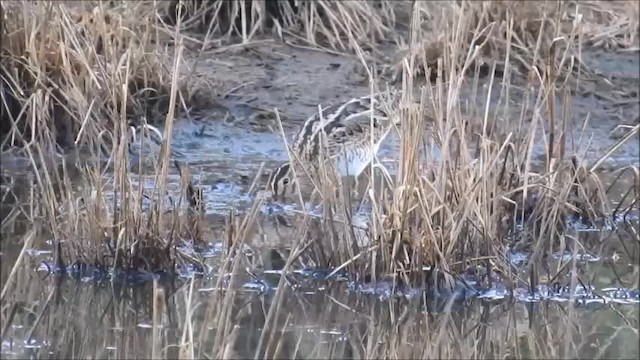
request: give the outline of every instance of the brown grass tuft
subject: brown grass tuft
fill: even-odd
[[[580,61],[580,44],[609,48],[638,49],[638,35],[637,7],[628,2],[611,2],[595,1],[575,3],[569,2],[545,2],[538,4],[527,2],[502,0],[498,1],[444,3],[418,2],[418,10],[422,15],[421,31],[416,40],[420,43],[420,49],[412,54],[420,65],[415,68],[415,76],[431,70],[431,81],[435,80],[438,58],[442,58],[447,50],[443,41],[446,36],[445,29],[450,29],[465,37],[461,41],[470,47],[479,46],[478,52],[473,58],[483,69],[483,76],[488,76],[492,62],[496,62],[499,73],[505,73],[507,65],[513,68],[508,70],[517,78],[529,78],[549,69],[550,64],[556,67],[552,71],[562,74],[561,78],[576,77],[579,70],[584,77],[591,72]],[[458,17],[471,14],[468,22],[456,30],[451,27]],[[402,67],[401,62],[391,65],[397,81]],[[405,44],[400,52],[406,55],[410,44]],[[559,59],[567,59],[563,65]]]
[[[164,62],[168,56],[154,44],[153,9],[142,3],[128,3],[118,8],[108,8],[103,5],[89,10],[68,7],[63,3],[38,4],[24,1],[13,3],[4,10],[9,18],[3,27],[4,34],[2,71],[3,79],[8,88],[4,93],[18,101],[18,107],[9,110],[1,120],[4,127],[13,129],[3,139],[3,147],[20,146],[37,138],[43,146],[45,139],[64,148],[89,143],[88,139],[96,139],[103,129],[114,130],[121,119],[143,115],[162,99],[167,97],[169,78]]]
[[[175,24],[178,17],[182,18],[181,31],[196,32],[205,35],[201,47],[220,46],[222,37],[227,40],[238,37],[243,44],[248,44],[260,35],[272,31],[280,37],[286,36],[288,40],[305,46],[322,47],[340,51],[354,50],[348,40],[349,36],[356,38],[363,47],[384,39],[391,34],[395,24],[394,3],[386,0],[374,2],[364,1],[337,2],[320,0],[314,1],[259,1],[255,0],[213,1],[195,1],[173,1],[162,4],[159,12],[168,24]]]
[[[153,4],[142,2],[101,3],[87,11],[82,6],[87,4],[51,3],[21,1],[2,6],[8,21],[3,22],[2,66],[4,106],[10,106],[0,120],[3,130],[2,148],[20,147],[32,163],[36,195],[31,197],[33,209],[25,214],[30,221],[46,220],[44,228],[56,242],[56,263],[61,266],[75,263],[152,271],[171,270],[176,258],[171,246],[177,219],[166,218],[167,168],[174,165],[168,161],[171,129],[177,102],[186,103],[179,93],[182,87],[179,71],[181,42],[176,36],[174,50],[161,45]],[[154,160],[139,147],[141,153],[132,154],[129,124],[144,124],[147,118],[151,121],[164,120],[166,129],[159,153],[153,154]],[[148,171],[140,170],[136,189],[129,170],[139,162],[131,155],[138,155],[142,163],[150,163],[155,171],[155,187],[150,192],[141,185]],[[145,199],[151,199],[149,210],[142,209]],[[112,173],[102,165],[108,156]],[[64,156],[59,155],[59,148],[67,150]]]

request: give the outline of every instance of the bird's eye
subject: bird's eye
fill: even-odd
[[[290,180],[288,178],[284,178],[286,179],[283,179],[283,184],[285,185],[289,184]]]

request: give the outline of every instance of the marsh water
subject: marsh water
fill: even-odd
[[[552,253],[551,267],[572,266],[576,278],[544,282],[534,289],[518,288],[512,292],[499,283],[489,287],[474,286],[473,278],[466,279],[470,286],[451,293],[434,293],[428,289],[400,286],[390,281],[367,282],[322,268],[298,266],[284,276],[287,286],[279,286],[287,251],[295,241],[299,206],[288,203],[267,203],[261,206],[258,223],[243,256],[262,265],[233,278],[219,271],[223,257],[225,222],[231,209],[241,216],[251,207],[257,192],[247,192],[261,166],[269,168],[288,158],[277,122],[261,115],[276,106],[282,113],[284,130],[289,139],[303,120],[315,111],[318,104],[344,100],[367,93],[367,85],[353,75],[354,60],[321,53],[269,46],[256,50],[261,56],[229,56],[205,63],[209,70],[223,76],[217,80],[237,90],[219,97],[211,110],[182,118],[174,125],[173,146],[185,155],[195,181],[204,190],[208,246],[196,249],[189,243],[180,244],[181,251],[203,259],[206,269],[181,268],[179,278],[167,279],[157,274],[127,275],[84,270],[63,277],[49,274],[53,251],[50,239],[38,238],[16,270],[15,288],[2,305],[2,357],[146,358],[154,357],[285,357],[308,358],[416,357],[633,358],[640,356],[638,326],[640,319],[638,213],[608,222],[605,227],[593,228],[576,222],[568,235],[584,245],[573,253]],[[595,160],[616,142],[615,125],[638,123],[637,91],[635,101],[611,103],[612,89],[603,88],[586,95],[575,94],[571,107],[574,123],[590,118],[584,131],[575,131],[570,143],[572,151],[587,160]],[[640,80],[638,55],[594,53],[588,58],[599,71],[624,80],[627,86],[637,86]],[[605,180],[614,181],[615,170],[638,164],[639,144],[633,138],[613,153],[603,166]],[[21,237],[4,230],[0,255],[3,285],[22,250]],[[229,288],[229,322],[210,324],[213,297],[220,297],[220,278]],[[392,134],[377,156],[382,163],[392,165],[397,156],[398,138]],[[280,334],[277,344],[260,337],[265,326]],[[527,257],[527,253],[511,253],[511,260],[517,270]],[[222,340],[214,335],[219,326],[229,326],[229,336]],[[625,189],[623,183],[609,192],[614,203]],[[366,204],[355,216],[365,225],[368,216]],[[157,294],[164,294],[166,308],[158,315]],[[179,175],[173,171],[169,176],[173,189],[178,189]],[[224,339],[224,352],[213,354],[209,351]],[[278,302],[280,311],[269,313],[271,303]],[[153,178],[143,179],[143,186],[152,186]],[[543,155],[542,144],[538,144],[538,154]]]

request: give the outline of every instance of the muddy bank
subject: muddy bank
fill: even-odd
[[[191,114],[198,124],[180,123],[176,132],[176,145],[187,148],[187,141],[196,148],[200,146],[217,153],[210,156],[222,156],[233,153],[240,136],[246,136],[248,148],[238,149],[238,156],[250,152],[264,159],[283,160],[283,145],[278,141],[279,131],[275,115],[268,113],[276,107],[279,111],[286,135],[291,138],[303,122],[316,111],[319,104],[324,106],[367,94],[370,90],[359,61],[353,57],[334,55],[319,51],[299,49],[272,42],[267,42],[235,55],[223,54],[201,54],[197,60],[199,72],[209,71],[222,85],[215,99],[221,108],[207,114]],[[588,140],[592,147],[585,154],[586,159],[596,158],[620,136],[613,132],[616,126],[637,124],[640,111],[638,88],[640,84],[640,58],[637,52],[607,52],[593,50],[583,52],[584,63],[601,76],[601,80],[583,85],[584,90],[572,94],[570,108],[571,120],[570,125],[574,137],[568,146],[578,153],[583,150]],[[475,102],[478,109],[484,109],[489,80],[483,78],[476,99],[471,98],[471,86],[462,87],[467,90],[459,95],[459,102],[463,113],[470,113]],[[621,165],[637,163],[638,144],[630,141],[612,156],[611,162]],[[515,84],[511,90],[510,106],[516,115],[520,110],[523,88]],[[204,126],[206,131],[215,134],[211,141],[192,139],[186,134],[195,133],[198,126]],[[495,107],[500,96],[500,79],[497,79],[489,98],[489,103]],[[387,156],[389,149],[398,143],[393,136],[382,149],[381,157]],[[388,75],[380,80],[378,86],[396,86]],[[416,78],[416,89],[425,84]],[[585,119],[589,120],[583,133],[581,127]],[[509,122],[509,118],[501,118],[501,122]],[[558,96],[558,104],[562,104],[562,98]],[[239,132],[236,127],[250,132]],[[265,134],[262,139],[256,132]],[[558,117],[564,109],[558,109]],[[199,119],[206,120],[203,125]]]

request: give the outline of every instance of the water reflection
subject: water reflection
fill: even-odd
[[[194,182],[203,188],[207,207],[205,244],[180,243],[176,251],[200,259],[203,267],[181,267],[176,278],[160,280],[154,291],[154,273],[135,285],[119,281],[99,281],[93,276],[61,277],[46,274],[44,262],[51,262],[51,245],[42,234],[17,267],[14,280],[2,302],[2,357],[109,358],[265,357],[294,358],[524,358],[564,358],[569,357],[638,358],[638,340],[640,271],[637,235],[624,227],[637,228],[637,223],[619,223],[608,231],[570,233],[581,247],[553,250],[546,268],[538,267],[539,286],[530,290],[520,284],[513,292],[504,284],[465,280],[472,290],[462,296],[444,296],[420,287],[403,287],[388,281],[372,283],[362,278],[354,279],[339,273],[326,280],[326,276],[346,260],[334,256],[349,253],[345,239],[332,239],[346,249],[337,250],[319,218],[305,215],[293,204],[265,204],[249,228],[234,261],[225,265],[225,255],[232,245],[227,243],[229,205],[234,205],[243,216],[256,197],[248,189],[261,162],[280,161],[287,158],[278,136],[260,134],[252,140],[240,139],[229,129],[215,127],[202,130],[208,141],[188,142],[190,131],[178,129],[174,140],[182,152],[189,153]],[[0,278],[4,287],[21,249],[19,234],[34,226],[28,223],[21,229],[2,229],[13,236],[2,238]],[[356,232],[336,231],[341,234],[353,234],[352,242],[361,248],[371,245],[366,222],[369,215],[366,208],[355,214]],[[516,272],[522,270],[529,259],[526,251],[507,254]],[[291,271],[283,275],[282,269],[298,243],[306,245],[306,251],[292,261]],[[136,176],[131,179],[135,186],[154,187],[152,177]],[[576,265],[557,279],[552,276],[574,259],[577,254]],[[174,171],[170,176],[170,191],[178,192],[179,177]],[[7,205],[14,207],[18,200],[7,196]],[[310,208],[311,213],[322,214],[321,208]],[[612,190],[612,201],[622,196]],[[25,184],[23,191],[28,193],[32,186]]]
[[[320,238],[314,230],[300,231],[295,217],[283,222],[273,215],[262,215],[232,262],[225,263],[225,253],[228,249],[219,236],[212,246],[183,245],[182,251],[202,254],[209,270],[197,273],[185,271],[180,277],[133,285],[117,281],[98,281],[91,277],[60,277],[32,271],[51,254],[33,251],[18,265],[14,286],[2,303],[2,358],[43,357],[68,358],[150,358],[220,357],[229,358],[443,358],[565,358],[569,357],[634,358],[638,356],[639,292],[638,246],[626,232],[584,232],[579,242],[592,257],[578,257],[574,271],[552,281],[540,266],[540,286],[533,294],[525,286],[499,294],[500,285],[455,297],[425,289],[396,286],[383,279],[375,283],[356,281],[343,273],[327,278],[329,271],[311,267],[309,261],[317,256],[300,256],[284,276],[282,270],[292,250],[292,238]],[[2,247],[2,277],[11,270],[14,247]],[[572,262],[573,256],[559,252],[549,258],[549,267],[557,268]]]
[[[163,358],[176,358],[191,354],[196,357],[249,358],[255,356],[271,358],[505,358],[558,358],[575,357],[630,358],[638,356],[638,306],[576,304],[572,302],[548,302],[526,303],[508,299],[492,301],[474,299],[459,303],[448,303],[444,309],[430,309],[422,299],[388,298],[384,300],[349,290],[345,283],[327,283],[312,292],[283,285],[278,292],[262,292],[256,290],[197,291],[207,280],[186,281],[181,284],[165,284],[163,290],[154,292],[151,284],[134,288],[78,282],[67,280],[58,285],[52,278],[44,279],[29,271],[28,285],[18,290],[11,296],[17,300],[3,332],[2,353],[4,358],[20,358],[25,356],[67,358],[147,358],[158,354]],[[165,310],[158,315],[158,308]]]

